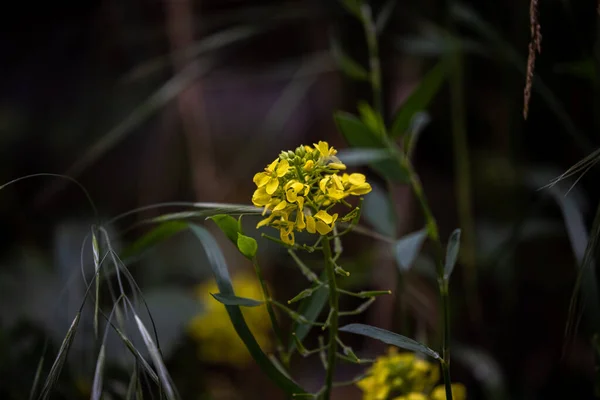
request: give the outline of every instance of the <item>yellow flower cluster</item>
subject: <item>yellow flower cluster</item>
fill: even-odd
[[[281,241],[292,246],[295,242],[294,231],[301,232],[305,230],[312,234],[326,235],[331,232],[338,218],[338,213],[330,214],[329,210],[339,203],[352,207],[344,200],[349,196],[360,196],[371,192],[371,187],[362,173],[339,173],[347,168],[336,156],[337,151],[326,142],[322,141],[312,147],[308,146],[300,146],[294,151],[285,151],[262,171],[258,173],[252,178],[257,187],[252,198],[253,205],[264,208],[263,216],[270,210],[272,214],[258,223],[257,227],[270,226],[279,229]],[[340,218],[343,222],[351,220],[355,213],[351,212]]]
[[[363,392],[363,400],[446,400],[445,387],[442,385],[434,386],[439,380],[439,371],[436,365],[416,357],[414,353],[398,353],[397,348],[391,348],[386,356],[379,356],[368,372],[368,376],[360,380],[357,385]],[[466,400],[466,388],[461,384],[452,384],[453,400]]]
[[[214,299],[211,295],[220,291],[213,279],[196,286],[196,297],[201,301],[204,308],[203,312],[193,318],[188,326],[188,331],[191,337],[198,341],[198,356],[203,361],[240,367],[248,364],[252,359],[244,344],[237,334],[228,316],[225,306]],[[242,312],[249,327],[261,348],[268,350],[272,344],[270,337],[271,325],[265,306],[261,305],[256,307],[242,307]],[[239,273],[234,276],[232,281],[237,296],[256,299],[262,298],[262,293],[259,283],[254,275]]]

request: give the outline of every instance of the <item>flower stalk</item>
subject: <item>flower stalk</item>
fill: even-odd
[[[333,380],[336,362],[339,308],[339,294],[337,289],[335,267],[332,258],[330,242],[328,237],[323,236],[323,252],[327,277],[329,289],[329,296],[330,314],[328,320],[329,337],[325,386],[323,393],[323,399],[326,400],[330,399],[331,393],[333,386]]]

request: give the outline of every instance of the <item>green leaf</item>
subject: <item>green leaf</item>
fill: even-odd
[[[396,260],[401,271],[406,271],[410,269],[418,255],[423,244],[427,237],[427,227],[420,230],[406,235],[397,241],[394,246]]]
[[[340,70],[350,78],[361,81],[365,81],[369,79],[369,75],[366,69],[347,55],[342,49],[339,43],[332,37],[330,40],[331,53],[336,63]]]
[[[391,159],[392,157],[389,151],[382,149],[370,149],[352,148],[350,149],[344,149],[339,151],[336,156],[347,166],[361,166],[368,165],[374,162]]]
[[[212,216],[208,218],[213,220],[218,226],[233,243],[237,245],[238,239],[238,234],[240,233],[239,224],[237,220],[230,215],[222,214]]]
[[[446,252],[446,256],[444,270],[444,279],[447,280],[449,279],[452,273],[457,260],[458,255],[460,247],[460,240],[461,230],[456,228],[452,233],[448,242]]]
[[[251,260],[255,257],[258,249],[258,245],[256,240],[254,238],[246,236],[238,232],[237,241],[237,246],[240,252],[247,258]]]
[[[279,371],[279,370],[269,359],[261,349],[246,323],[239,306],[229,305],[225,305],[231,321],[238,335],[243,341],[252,357],[264,373],[278,386],[286,393],[290,396],[296,394],[305,394],[308,393],[297,384]],[[194,224],[189,224],[190,229],[199,240],[205,251],[214,275],[220,294],[235,295],[225,260],[223,255],[215,240],[209,232],[204,228]]]
[[[350,13],[360,20],[362,20],[361,6],[361,2],[358,0],[340,0],[340,2],[345,9]]]
[[[180,221],[170,221],[162,223],[142,236],[129,246],[124,249],[120,254],[120,256],[127,264],[127,260],[138,255],[144,251],[154,246],[159,243],[164,241],[182,231],[187,229],[187,223]]]
[[[372,183],[372,191],[364,199],[362,212],[362,216],[370,223],[377,232],[387,237],[391,238],[395,238],[397,228],[395,222],[396,219],[393,207],[387,192],[378,185]]]
[[[391,137],[397,137],[406,133],[410,126],[413,116],[417,113],[425,110],[438,92],[446,76],[446,72],[443,63],[440,62],[422,78],[418,85],[402,105],[400,109],[395,116],[390,133]]]
[[[384,122],[382,116],[375,111],[367,102],[361,101],[357,107],[362,121],[369,127],[371,131],[375,133],[380,137],[385,136],[386,130]]]
[[[375,24],[378,35],[382,33],[387,25],[392,15],[397,1],[395,0],[388,0],[383,6],[376,18]]]
[[[256,307],[265,303],[262,301],[256,300],[248,298],[239,297],[234,295],[218,293],[212,294],[211,292],[211,296],[221,303],[225,305],[235,306],[252,307]]]
[[[355,116],[346,112],[335,112],[334,119],[339,130],[351,147],[366,149],[388,149],[383,141],[363,122]],[[396,183],[407,183],[409,179],[407,171],[400,164],[397,159],[391,160],[384,160],[371,163],[370,166],[382,176]]]
[[[350,324],[338,329],[341,331],[357,334],[369,337],[397,347],[412,351],[416,351],[429,356],[437,360],[441,359],[440,358],[439,354],[425,345],[407,337],[383,329],[368,325],[360,324]]]
[[[427,112],[418,112],[413,115],[411,121],[410,126],[408,130],[403,137],[404,147],[405,154],[409,157],[411,156],[422,131],[430,122],[431,118]]]

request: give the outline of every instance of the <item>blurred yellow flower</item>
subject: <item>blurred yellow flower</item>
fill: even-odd
[[[437,365],[416,357],[414,353],[398,353],[397,348],[391,347],[386,355],[378,357],[375,362],[368,371],[368,375],[356,384],[363,392],[363,400],[446,400],[443,384],[434,388],[440,377]],[[462,384],[452,384],[454,400],[466,400],[466,390]]]
[[[339,217],[338,213],[329,213],[330,209],[339,203],[351,207],[344,199],[350,196],[360,196],[371,192],[371,187],[363,174],[355,173],[351,174],[343,173],[340,177],[339,172],[345,170],[346,166],[336,157],[337,151],[326,142],[321,141],[312,147],[304,145],[299,147],[294,151],[285,151],[262,171],[254,175],[253,180],[257,187],[252,197],[253,204],[258,207],[264,207],[263,216],[271,209],[271,214],[257,224],[257,228],[264,226],[271,226],[279,230],[281,241],[292,246],[295,242],[294,232],[306,231],[312,234],[326,235],[330,233]]]
[[[237,334],[228,316],[225,306],[214,299],[211,295],[220,291],[212,278],[211,280],[198,285],[195,290],[198,300],[202,302],[204,308],[203,312],[192,319],[188,327],[189,335],[198,342],[198,355],[203,361],[242,367],[251,361],[251,357],[244,344]],[[256,307],[241,307],[244,318],[257,341],[263,350],[269,350],[272,344],[270,338],[271,324],[264,304]],[[233,277],[232,282],[237,296],[255,299],[262,299],[262,293],[259,283],[254,275],[243,273],[239,273]]]

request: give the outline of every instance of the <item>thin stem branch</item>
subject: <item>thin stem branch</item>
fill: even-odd
[[[323,400],[329,400],[330,398],[333,385],[333,380],[336,362],[338,326],[339,300],[339,294],[337,289],[335,267],[331,260],[332,256],[329,237],[323,236],[323,252],[326,272],[328,280],[329,292],[329,300],[331,312],[328,321],[329,337],[327,363],[327,367],[325,385],[323,396]]]
[[[282,362],[286,368],[289,367],[289,357],[284,349],[283,333],[280,327],[271,302],[270,301],[266,301],[266,307],[275,335],[277,344],[277,348],[282,360]],[[256,275],[259,281],[263,297],[266,300],[271,298],[270,294],[257,259],[256,257],[253,257],[252,262]]]
[[[381,69],[377,36],[377,30],[372,15],[372,11],[369,5],[365,2],[361,7],[362,22],[366,38],[369,56],[370,79],[373,95],[373,106],[376,112],[384,118],[384,111],[382,91],[381,74]]]

